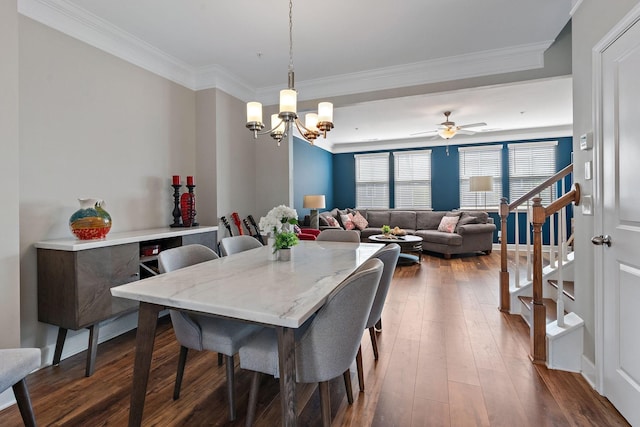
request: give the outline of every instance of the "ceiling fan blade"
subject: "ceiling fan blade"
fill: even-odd
[[[488,123],[480,122],[478,123],[467,124],[459,126],[458,125],[458,129],[461,129],[475,127],[486,126],[487,124]]]
[[[456,132],[459,134],[469,135],[473,135],[478,132],[475,132],[477,131],[463,129],[460,129]]]
[[[434,134],[437,133],[437,130],[431,130],[429,131],[424,131],[410,134],[410,136],[423,135],[434,133]]]

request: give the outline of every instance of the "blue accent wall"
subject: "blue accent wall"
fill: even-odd
[[[314,194],[325,195],[325,202],[328,210],[335,206],[333,186],[334,179],[333,156],[332,154],[318,147],[311,145],[305,141],[294,136],[293,142],[294,207],[300,219],[309,214],[309,209],[303,208],[303,199],[304,195]]]
[[[355,177],[355,153],[330,154],[295,138],[294,151],[295,206],[301,216],[309,213],[302,209],[302,195],[307,194],[327,194],[327,210],[336,207],[342,209],[356,206]],[[432,208],[437,211],[459,209],[459,163],[458,148],[464,146],[450,144],[448,151],[446,146],[428,147],[432,152]],[[560,170],[571,163],[572,145],[572,137],[500,142],[503,146],[503,196],[508,198],[509,190],[508,144],[541,141],[558,141],[557,161],[556,170]],[[513,242],[515,231],[511,216],[507,228],[507,242]],[[390,182],[393,182],[393,159],[390,155]],[[526,235],[526,228],[521,226],[520,232],[523,242]],[[390,189],[390,207],[393,207],[393,184]],[[497,213],[490,213],[498,226],[500,221]],[[570,205],[567,217],[572,218],[572,209]],[[566,178],[566,187],[568,190],[571,177]],[[315,180],[311,177],[317,174],[321,178]],[[384,152],[405,150],[382,150]],[[497,232],[493,239],[497,243]],[[486,143],[485,145],[494,145],[497,143]],[[548,233],[545,226],[543,233]],[[543,243],[547,244],[548,236]]]

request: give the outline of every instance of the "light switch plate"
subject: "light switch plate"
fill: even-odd
[[[582,197],[581,196],[580,205],[581,203],[582,214],[585,215],[593,215],[593,203],[592,196],[590,195],[586,195]]]
[[[592,178],[592,161],[586,161],[584,165],[584,179],[587,180],[591,180]]]

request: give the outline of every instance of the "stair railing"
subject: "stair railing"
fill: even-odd
[[[525,234],[526,277],[529,281],[533,280],[533,272],[535,268],[533,261],[533,252],[530,239],[530,227],[533,222],[533,211],[532,200],[545,191],[549,191],[560,182],[560,194],[565,194],[565,177],[572,173],[574,165],[569,165],[513,202],[508,204],[506,198],[501,199],[500,211],[501,223],[501,260],[500,283],[500,304],[499,309],[504,312],[510,312],[510,276],[508,264],[507,237],[507,220],[510,214],[514,212],[514,228],[515,232],[514,249],[514,283],[516,288],[520,287],[520,271],[521,241],[520,232],[522,219],[520,213],[525,208],[525,222],[524,226],[527,231]],[[549,263],[554,268],[558,259],[566,261],[566,233],[555,230],[555,215],[549,222]],[[563,209],[558,215],[557,221],[562,221],[566,216],[566,210]],[[556,247],[556,238],[558,242]]]
[[[539,197],[533,198],[533,262],[534,266],[533,277],[533,313],[531,340],[531,352],[530,357],[534,363],[544,364],[546,360],[546,309],[543,303],[542,268],[542,227],[547,218],[562,210],[572,202],[578,207],[580,200],[580,186],[576,182],[571,190],[545,208],[542,204]],[[564,311],[562,294],[563,290],[562,276],[558,278],[558,323],[564,325]],[[564,231],[566,219],[559,218],[559,228]],[[560,257],[560,266],[563,262],[561,252]],[[566,247],[566,243],[561,245]],[[559,311],[562,306],[562,312]]]

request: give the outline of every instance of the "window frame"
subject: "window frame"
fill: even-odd
[[[504,144],[492,144],[488,145],[458,147],[459,163],[458,167],[459,187],[459,201],[460,209],[468,210],[472,209],[477,210],[498,209],[502,195],[502,170]],[[493,176],[493,190],[490,192],[472,192],[469,190],[470,186],[470,178],[473,176]],[[490,157],[489,153],[496,153],[492,163],[487,163],[486,159],[479,158],[483,153],[485,157]],[[477,153],[476,158],[465,159],[466,156],[472,157],[469,153]],[[473,162],[478,163],[474,165],[468,164]]]
[[[397,151],[392,153],[394,162],[394,208],[399,209],[423,209],[428,210],[432,209],[432,150],[429,149],[425,150]],[[413,165],[411,171],[412,179],[402,179],[399,175],[401,172],[399,163],[404,159],[411,159],[410,162],[422,157],[426,157],[426,165],[423,171],[418,171],[427,173],[419,179],[416,179],[415,175],[416,169]],[[415,190],[424,189],[426,198],[425,203],[419,204],[415,204],[416,196]],[[403,203],[403,187],[410,188],[411,197],[412,203],[408,204]]]
[[[509,181],[509,202],[511,203],[531,190],[557,172],[558,141],[539,141],[535,142],[507,144],[507,150]],[[517,151],[524,152],[525,150],[529,151],[528,159],[530,164],[522,167],[522,169],[528,169],[532,171],[542,171],[538,174],[514,174],[513,168],[519,165],[514,165],[515,161],[514,157]],[[557,198],[557,190],[556,185],[551,185],[550,190],[545,190],[539,195],[542,199],[542,204],[547,205]],[[552,152],[552,160],[548,162],[549,157],[549,153],[542,152],[536,156],[531,155],[531,150],[546,151]],[[543,160],[533,165],[536,159],[541,159]]]
[[[355,176],[356,208],[365,209],[389,209],[390,199],[389,152],[381,153],[355,154]],[[368,165],[370,170],[362,170],[361,162],[365,163],[368,161],[372,164]],[[368,200],[363,199],[361,195],[364,190],[369,193]],[[360,175],[370,173],[367,179],[360,179]],[[382,170],[374,170],[377,168],[382,168]]]

